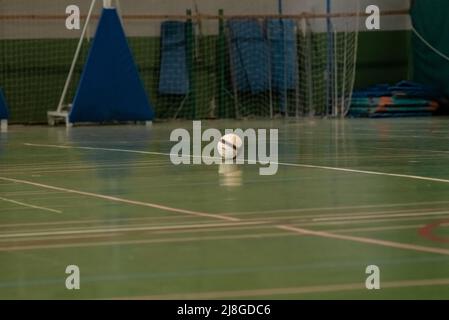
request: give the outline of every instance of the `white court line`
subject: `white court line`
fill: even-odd
[[[25,143],[23,144],[27,146],[38,147],[54,148],[67,149],[77,149],[84,150],[105,151],[121,152],[130,153],[142,154],[153,155],[158,155],[169,156],[172,154],[168,153],[152,152],[148,151],[144,151],[125,149],[110,148],[88,147],[80,147],[61,145],[55,145],[39,144]]]
[[[413,135],[395,135],[389,134],[388,137],[391,138],[411,138],[416,139],[414,138],[423,139],[436,139],[445,140],[449,139],[447,137],[439,136],[434,136],[430,137],[422,135],[417,134]],[[357,133],[358,136],[372,136],[372,134],[366,133]]]
[[[431,247],[410,244],[376,239],[356,236],[344,235],[322,231],[317,231],[306,229],[285,225],[278,225],[277,228],[288,231],[297,233],[303,235],[310,235],[325,238],[344,240],[355,242],[370,244],[387,247],[409,250],[423,252],[440,254],[445,255],[449,255],[449,250],[447,249]]]
[[[166,206],[153,203],[138,201],[130,200],[122,198],[94,193],[59,187],[43,184],[25,180],[14,179],[12,178],[0,177],[0,180],[19,183],[48,189],[53,190],[62,191],[75,194],[107,200],[134,205],[154,208],[162,210],[171,212],[175,212],[187,214],[195,216],[205,217],[219,219],[229,221],[240,221],[240,219],[217,214],[206,213],[195,211],[176,208]]]
[[[321,166],[301,164],[285,163],[278,163],[278,165],[297,167],[305,168],[320,169],[336,171],[365,174],[374,175],[386,176],[404,178],[410,179],[421,180],[436,182],[449,183],[449,179],[444,179],[421,176],[402,174],[389,173],[383,172],[363,170],[344,168],[335,167]]]
[[[55,213],[62,213],[62,211],[57,210],[39,206],[37,206],[21,202],[6,198],[0,197],[0,200],[7,202],[8,202],[26,207],[35,209],[47,211]]]
[[[344,168],[324,166],[311,165],[280,162],[271,162],[275,164],[282,166],[298,167],[303,168],[319,169],[343,172],[357,173],[364,174],[394,177],[428,181],[445,183],[449,183],[449,179],[444,179],[421,176],[402,174],[389,173],[383,172],[363,170]],[[27,146],[69,149],[94,150],[101,151],[105,151],[122,152],[142,154],[157,155],[171,156],[173,154],[167,153],[154,152],[123,149],[108,148],[86,147],[79,147],[59,145],[49,145],[39,144],[23,143]],[[196,156],[190,155],[192,157],[200,157]]]
[[[427,153],[438,153],[449,154],[449,149],[448,151],[444,150],[437,150],[421,149],[403,148],[382,147],[373,147],[373,149],[380,150],[392,150],[396,151],[403,150],[416,152],[417,151]]]

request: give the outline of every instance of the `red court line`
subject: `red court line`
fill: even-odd
[[[419,229],[419,234],[423,237],[434,242],[441,243],[449,243],[449,237],[440,236],[436,234],[435,233],[435,229],[436,229],[444,224],[449,223],[449,220],[442,220],[426,225],[425,226]]]

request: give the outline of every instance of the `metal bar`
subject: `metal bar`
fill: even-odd
[[[68,76],[66,80],[62,94],[57,108],[57,112],[61,112],[62,110],[64,101],[72,78],[81,49],[84,38],[85,35],[89,24],[90,18],[94,8],[96,1],[97,0],[92,0],[86,20],[80,37],[72,63],[69,72]]]
[[[217,48],[218,72],[217,78],[218,82],[218,113],[220,118],[224,118],[229,116],[225,111],[225,67],[226,63],[225,58],[225,49],[226,45],[225,30],[225,24],[224,19],[219,19],[219,32],[217,44]],[[219,16],[223,17],[224,13],[223,9],[219,9]]]
[[[331,4],[331,0],[326,0],[326,11],[327,15],[326,19],[327,31],[327,55],[326,78],[326,112],[325,110],[326,115],[332,114],[332,94],[333,96],[332,87],[333,80],[332,76],[333,64],[332,66],[333,60],[333,54],[332,56],[333,48],[333,43],[332,24],[331,17],[328,15],[332,12]]]
[[[223,18],[227,20],[228,19],[277,19],[283,18],[284,19],[319,19],[336,18],[361,17],[369,16],[369,14],[362,12],[347,12],[324,14],[309,13],[305,12],[298,14],[268,14],[246,15],[224,15]],[[68,18],[64,15],[48,15],[26,14],[13,14],[9,15],[0,15],[0,20],[64,20]],[[127,15],[123,15],[123,20],[167,20],[171,19],[176,20],[184,20],[188,19],[188,15],[177,15],[163,14],[159,15],[145,14],[129,14]],[[392,16],[409,15],[410,12],[407,8],[402,10],[388,10],[382,12],[382,16]],[[197,14],[204,20],[220,20],[220,15],[204,14]],[[90,19],[99,19],[100,15],[92,15]],[[86,15],[82,15],[81,18],[86,18]],[[197,18],[193,15],[191,16]]]
[[[195,93],[196,88],[195,81],[196,79],[194,71],[195,67],[194,51],[195,45],[194,40],[195,42],[194,36],[192,14],[190,9],[188,9],[187,14],[188,20],[187,18],[186,33],[186,48],[188,64],[188,68],[190,92],[192,112],[191,115],[192,119],[196,119],[196,91]]]

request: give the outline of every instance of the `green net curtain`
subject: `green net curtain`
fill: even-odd
[[[449,59],[444,58],[442,55],[449,57],[449,0],[414,0],[412,3],[411,14],[414,27],[416,31],[427,43],[427,45],[415,32],[412,36],[413,52],[413,79],[418,82],[437,86],[449,96]],[[441,53],[436,53],[434,49]]]

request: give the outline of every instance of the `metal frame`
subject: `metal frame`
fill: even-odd
[[[64,104],[67,94],[73,75],[76,65],[82,46],[88,27],[91,17],[97,0],[92,0],[86,20],[81,34],[69,72],[56,111],[50,111],[47,113],[48,123],[49,125],[54,126],[57,121],[63,120],[66,124],[67,127],[71,127],[73,125],[68,121],[68,117],[71,108],[71,104],[65,106]],[[104,8],[111,4],[111,0],[104,0]]]

